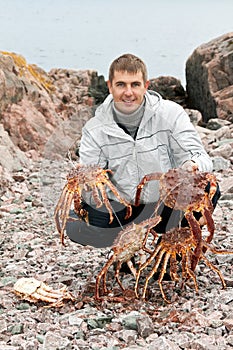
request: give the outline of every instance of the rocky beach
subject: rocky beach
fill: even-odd
[[[218,254],[207,251],[206,256],[216,269],[211,268],[202,259],[195,270],[198,286],[197,293],[191,281],[182,286],[170,281],[163,281],[164,290],[172,302],[168,304],[163,300],[157,280],[150,282],[148,301],[136,300],[128,290],[133,290],[134,278],[131,274],[124,274],[124,284],[128,292],[119,301],[96,301],[94,297],[96,277],[108,259],[110,247],[97,248],[75,244],[65,236],[65,246],[61,245],[53,215],[54,209],[66,180],[66,175],[78,157],[75,153],[79,143],[82,127],[92,115],[95,108],[107,94],[106,84],[103,77],[90,70],[80,71],[54,68],[48,73],[36,66],[28,64],[25,58],[18,54],[0,52],[0,178],[1,182],[0,199],[0,350],[61,349],[99,350],[138,349],[169,349],[225,350],[233,348],[233,254]],[[184,107],[198,131],[206,150],[212,158],[214,169],[222,194],[214,213],[215,231],[212,247],[233,251],[233,70],[232,66],[233,48],[233,33],[228,33],[196,48],[187,61],[186,67],[187,89],[174,77],[160,77],[152,79],[150,88],[160,92],[164,97],[175,101]],[[14,283],[22,277],[33,277],[54,289],[65,287],[74,296],[74,300],[65,300],[62,307],[49,307],[44,301],[30,302],[19,297],[13,291]],[[114,292],[122,295],[114,279],[114,271],[111,267],[108,277]],[[227,287],[223,290],[218,270],[224,277]],[[205,226],[202,234],[209,234]]]

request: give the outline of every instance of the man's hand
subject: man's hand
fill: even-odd
[[[186,161],[186,162],[182,164],[181,168],[187,171],[192,172],[196,170],[198,170],[198,166],[194,161],[190,160]]]

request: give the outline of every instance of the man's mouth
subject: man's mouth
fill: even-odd
[[[130,104],[134,103],[134,100],[124,100],[122,101],[126,104]]]

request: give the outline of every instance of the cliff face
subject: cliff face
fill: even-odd
[[[76,120],[77,122],[76,134],[72,136],[74,129],[69,130],[73,141],[79,137],[82,126],[91,115],[94,101],[89,95],[89,89],[93,80],[98,74],[93,71],[79,71],[58,69],[54,69],[47,73],[35,65],[29,65],[22,56],[11,53],[0,53],[0,121],[14,145],[24,152],[28,152],[28,155],[35,153],[39,156],[43,154],[45,146],[49,139],[63,123],[71,119]],[[65,137],[65,131],[63,134],[59,128],[60,140]],[[58,150],[54,150],[55,153],[62,149],[62,145],[58,145]]]
[[[204,122],[206,122],[211,118],[219,118],[233,121],[233,32],[224,35],[198,47],[187,60],[186,65],[187,94],[190,107],[197,109],[202,113]]]

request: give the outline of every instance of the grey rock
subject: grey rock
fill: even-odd
[[[127,344],[135,343],[135,342],[137,338],[137,332],[131,329],[132,330],[128,329],[127,330],[123,330],[116,333],[116,335],[119,339],[124,341]]]
[[[228,345],[233,347],[233,335],[231,335],[227,337],[226,340]]]
[[[112,318],[113,317],[109,317],[105,316],[107,317],[99,316],[101,317],[93,318],[89,318],[86,320],[87,324],[90,328],[104,328],[106,324],[111,322]]]
[[[140,336],[144,338],[146,338],[151,334],[154,332],[154,326],[152,321],[150,317],[146,315],[144,316],[139,317],[136,319],[137,329],[137,330]]]
[[[212,157],[213,167],[214,171],[218,171],[228,169],[230,167],[231,163],[229,160],[224,158],[220,156],[216,157]]]
[[[20,324],[13,325],[15,326],[10,327],[10,331],[12,335],[14,335],[23,333],[23,331],[24,325],[19,323]]]
[[[178,345],[171,341],[167,339],[163,336],[160,336],[155,340],[148,346],[148,350],[153,350],[157,349],[164,350],[179,350],[181,349]]]
[[[232,59],[233,47],[232,42],[233,36],[233,32],[231,32],[214,39],[207,43],[201,45],[195,49],[186,62],[186,78],[187,84],[186,88],[188,96],[189,107],[199,110],[203,116],[203,121],[206,122],[210,119],[218,117],[218,118],[233,121],[232,85],[233,81]]]
[[[138,325],[137,320],[138,316],[130,315],[131,316],[127,316],[123,318],[122,323],[123,327],[126,329],[136,330],[138,329]]]
[[[81,325],[84,321],[82,318],[78,317],[78,315],[77,314],[73,314],[69,316],[69,324],[72,325],[81,326]]]
[[[229,129],[229,127],[231,124],[232,123],[226,120],[224,120],[217,118],[213,118],[215,119],[209,119],[206,125],[207,128],[213,130],[217,130],[223,127],[223,126],[227,126]]]
[[[48,332],[47,332],[44,338],[43,349],[48,350],[46,349],[55,350],[66,349],[69,347],[70,341],[66,338],[61,337],[59,334],[50,331]]]

